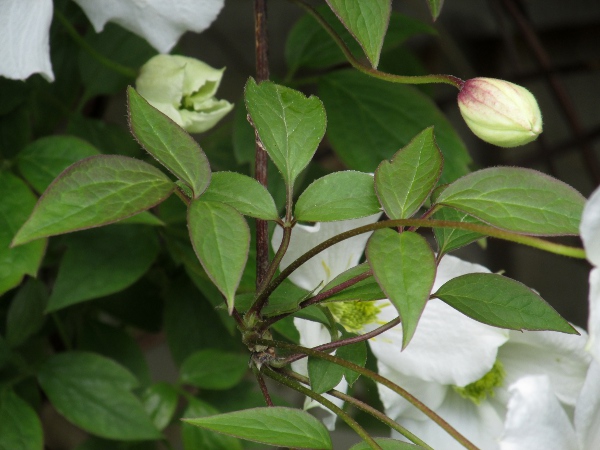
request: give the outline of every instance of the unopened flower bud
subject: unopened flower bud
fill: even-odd
[[[139,93],[153,106],[162,112],[183,128],[192,133],[198,133],[206,131],[211,128],[232,109],[233,105],[224,100],[219,100],[214,97],[220,83],[224,69],[215,69],[196,59],[177,55],[160,54],[152,58],[141,68],[139,76],[136,81],[136,87]]]
[[[475,78],[466,81],[458,96],[458,102],[461,113],[466,123],[475,135],[487,142],[502,147],[514,147],[526,144],[536,139],[542,131],[542,120],[541,113],[535,98],[528,90],[518,85],[502,80],[487,78]]]

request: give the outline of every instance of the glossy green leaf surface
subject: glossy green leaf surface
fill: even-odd
[[[426,0],[432,17],[435,21],[438,18],[442,8],[445,0]]]
[[[181,368],[180,381],[197,387],[203,389],[219,390],[228,389],[239,383],[248,370],[248,355],[228,352],[212,349],[207,349],[196,352],[185,360]]]
[[[344,54],[327,32],[311,15],[307,14],[294,25],[286,40],[285,56],[289,71],[294,72],[301,68],[322,69],[346,62]],[[435,29],[414,18],[397,13],[392,12],[384,42],[382,52],[397,48],[399,46],[412,36],[422,34],[436,34]],[[363,52],[361,47],[340,22],[328,6],[324,5],[315,9],[343,40],[353,55],[358,58],[362,57]]]
[[[435,129],[436,141],[444,157],[444,168],[439,182],[446,183],[452,181],[468,173],[471,160],[465,146],[446,118],[429,97],[413,87],[379,80],[350,70],[340,70],[319,78],[319,95],[326,107],[328,118],[328,138],[335,151],[349,168],[366,172],[375,170],[383,159],[388,159],[424,129],[433,125]]]
[[[62,173],[48,188],[39,200],[32,213],[13,240],[13,245],[19,245],[40,238],[108,224],[127,218],[152,207],[164,200],[172,192],[174,185],[162,172],[147,163],[126,157],[113,155],[102,155],[90,157],[74,164]]]
[[[207,274],[225,297],[230,313],[234,305],[234,297],[247,261],[250,241],[250,231],[244,218],[231,206],[217,202],[208,202],[195,200],[190,204],[188,212],[188,227],[192,243],[196,254]]]
[[[202,449],[211,450],[242,450],[242,442],[231,436],[224,435],[188,424],[184,419],[181,430],[182,438],[185,450],[198,450]],[[195,418],[218,415],[219,411],[209,404],[204,401],[195,398],[191,398],[186,409],[183,414],[183,418]]]
[[[443,157],[435,142],[434,129],[431,127],[424,130],[416,136],[403,148],[396,153],[390,161],[382,161],[375,173],[375,188],[379,199],[386,213],[390,219],[403,219],[408,218],[415,214],[433,190],[442,172]]]
[[[6,324],[6,341],[12,347],[17,347],[38,331],[43,325],[46,319],[44,312],[48,299],[48,295],[46,287],[43,283],[37,280],[30,279],[19,289],[8,308]]]
[[[314,181],[299,197],[295,207],[295,218],[301,221],[322,222],[351,219],[368,216],[380,212],[381,207],[375,193],[373,176],[369,174],[355,171],[340,171],[332,173]]]
[[[464,314],[478,321],[497,327],[519,330],[551,330],[574,334],[578,332],[534,291],[521,283],[506,277],[496,274],[475,273],[460,276],[452,279],[439,288],[433,296],[437,297]]]
[[[336,14],[340,20],[357,40],[363,49],[372,66],[376,68],[378,64],[383,42],[390,19],[392,0],[372,0],[367,2],[360,0],[326,0],[330,7]]]
[[[96,155],[100,153],[96,148],[87,142],[74,136],[66,135],[62,136],[50,136],[39,139],[33,142],[20,152],[17,158],[17,166],[21,174],[38,193],[42,193],[58,175],[70,165],[84,158]]]
[[[345,371],[343,367],[328,361],[322,359],[309,357],[307,365],[311,389],[319,394],[326,392],[332,389],[341,381]]]
[[[327,299],[326,302],[333,301],[362,300],[364,301],[384,299],[386,296],[373,276],[369,277],[352,285]],[[362,274],[371,269],[368,263],[364,263],[347,270],[339,275],[324,287],[321,291],[326,291],[347,281],[354,277]]]
[[[142,404],[130,391],[137,386],[137,381],[128,371],[118,364],[108,359],[92,353],[80,352],[65,352],[51,357],[44,363],[38,374],[39,383],[56,410],[68,420],[79,427],[95,435],[111,439],[126,440],[142,440],[157,439],[162,437],[144,410]]]
[[[407,346],[415,332],[419,320],[430,294],[436,274],[435,257],[426,240],[416,233],[407,231],[398,233],[390,229],[383,229],[375,232],[368,241],[366,253],[369,264],[377,281],[387,297],[397,309],[403,325],[403,349]]]
[[[274,446],[293,447],[326,450],[332,449],[331,438],[323,423],[305,411],[283,407],[262,407],[195,419],[184,419],[186,423],[243,439]]]
[[[42,240],[18,247],[10,248],[10,243],[18,229],[22,226],[33,209],[36,202],[36,197],[21,179],[6,171],[0,171],[0,211],[0,295],[18,285],[25,275],[35,276],[41,263],[46,246],[46,240]]]
[[[0,450],[42,450],[44,447],[44,437],[41,423],[35,410],[26,402],[9,389],[5,389],[0,392]]]
[[[380,447],[384,450],[419,450],[423,449],[423,447],[412,444],[391,439],[387,438],[376,438],[375,440]],[[370,450],[371,446],[365,442],[361,442],[349,448],[352,450]]]
[[[438,246],[439,252],[445,254],[469,244],[484,237],[484,235],[466,230],[449,228],[434,228],[433,230]],[[438,220],[461,222],[483,225],[481,221],[466,213],[452,208],[444,207],[437,211],[431,218]]]
[[[73,304],[118,292],[133,284],[147,271],[158,255],[159,243],[154,229],[138,225],[116,225],[103,228],[83,231],[66,237],[67,250],[62,258],[57,277],[49,301],[47,311],[54,311]]]
[[[158,430],[162,430],[168,425],[173,417],[177,407],[179,394],[175,387],[165,382],[159,382],[146,389],[142,395],[142,402],[145,410]]]
[[[246,85],[245,94],[246,107],[265,149],[281,173],[286,183],[291,186],[299,174],[308,164],[312,158],[325,132],[326,124],[325,110],[320,100],[313,96],[307,98],[301,92],[269,82],[263,82],[258,84],[251,78]]]
[[[363,341],[341,347],[336,351],[336,356],[363,367],[365,366],[367,359],[367,350],[366,343]],[[360,374],[352,370],[344,368],[344,377],[351,387],[360,376]],[[343,332],[343,338],[351,337],[352,335]]]
[[[579,192],[563,182],[531,169],[511,167],[495,167],[481,170],[465,176],[451,184],[442,191],[437,199],[437,203],[462,210],[494,226],[516,232],[538,235],[559,235],[578,234],[579,225],[585,199]]]
[[[130,86],[128,90],[129,110],[129,121],[132,132],[142,147],[177,177],[184,182],[192,189],[194,198],[199,197],[208,186],[211,176],[211,171],[208,159],[198,144],[187,132],[165,115],[152,106]]]
[[[233,172],[215,172],[212,176],[210,184],[200,199],[206,201],[215,201],[227,204],[233,207],[242,214],[252,217],[268,220],[276,220],[278,217],[277,209],[273,199],[267,189],[254,179],[242,174]]]

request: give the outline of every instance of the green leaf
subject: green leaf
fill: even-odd
[[[371,0],[367,2],[360,0],[326,0],[329,5],[344,25],[359,42],[371,64],[375,68],[377,67],[384,39],[390,18],[392,2],[391,0]]]
[[[25,275],[35,276],[41,263],[46,247],[46,239],[15,248],[9,248],[11,240],[17,231],[22,225],[34,207],[36,198],[23,181],[19,178],[6,171],[0,171],[0,211],[0,295],[20,284]]]
[[[91,144],[105,154],[118,154],[126,156],[141,158],[146,156],[146,154],[135,140],[127,129],[119,125],[108,123],[102,120],[86,117],[72,113],[72,115],[67,125],[67,132],[83,139]]]
[[[73,304],[118,292],[133,284],[148,270],[156,258],[159,250],[158,240],[155,231],[151,228],[135,225],[123,225],[83,231],[69,236],[64,240],[68,250],[64,253],[46,312],[55,311]]]
[[[332,449],[331,439],[325,426],[317,419],[305,411],[283,407],[263,407],[195,419],[185,419],[184,422],[203,428],[248,440],[274,446],[295,447],[310,449]]]
[[[244,218],[232,207],[222,203],[200,201],[196,200],[191,202],[188,212],[188,226],[191,240],[196,254],[206,272],[225,297],[230,314],[234,306],[234,298],[247,260],[250,241],[250,231]]]
[[[313,182],[300,196],[295,207],[295,216],[298,221],[321,222],[351,219],[363,217],[378,213],[381,208],[375,192],[373,176],[369,174],[355,171],[338,171],[325,176]]]
[[[382,291],[379,285],[373,276],[369,277],[353,285],[326,299],[325,302],[336,301],[360,300],[364,301],[386,299],[386,295]],[[322,289],[322,292],[330,289],[371,269],[368,263],[364,263],[349,269],[336,277]]]
[[[48,296],[45,285],[41,282],[36,280],[28,280],[19,290],[13,299],[8,309],[7,315],[6,342],[12,347],[16,347],[20,345],[42,328],[46,318],[44,312],[48,298]]]
[[[207,189],[201,197],[202,201],[215,201],[227,204],[233,207],[242,214],[253,217],[266,220],[276,220],[279,216],[273,199],[267,189],[254,179],[242,174],[233,172],[214,172],[212,176],[211,182]]]
[[[367,360],[367,347],[365,342],[363,341],[341,347],[337,349],[336,356],[360,366],[364,367]],[[359,373],[349,369],[344,368],[344,376],[349,385],[352,386],[356,380],[360,377]],[[355,336],[349,333],[343,333],[343,338]]]
[[[294,73],[300,68],[323,69],[346,62],[346,57],[328,33],[310,14],[305,14],[293,27],[286,40],[285,57],[290,73]],[[382,54],[399,46],[412,36],[420,34],[436,34],[436,29],[416,19],[398,13],[392,12],[386,36],[383,45]],[[355,57],[360,58],[362,54],[362,49],[358,43],[343,26],[328,6],[324,5],[315,9],[342,39]]]
[[[38,374],[39,383],[51,402],[58,412],[75,425],[97,436],[120,440],[142,440],[159,439],[161,435],[152,423],[139,400],[130,391],[137,385],[137,381],[125,368],[110,360],[92,353],[80,352],[67,352],[52,356],[43,365]]]
[[[31,215],[13,239],[12,245],[16,246],[36,239],[108,224],[127,218],[152,207],[164,200],[172,192],[174,184],[160,171],[147,163],[123,156],[101,155],[90,157],[72,165],[59,176],[48,188],[39,200]]]
[[[50,136],[39,139],[33,142],[20,152],[17,158],[17,165],[20,172],[23,176],[37,192],[42,193],[59,174],[70,165],[80,160],[90,156],[98,155],[99,151],[93,146],[87,142],[79,138],[72,136],[66,135],[64,136]]]
[[[426,0],[432,17],[434,21],[438,18],[442,8],[445,0]]]
[[[550,330],[573,334],[578,334],[576,330],[536,293],[521,283],[497,274],[486,274],[478,273],[463,275],[452,279],[439,288],[433,296],[439,298],[462,313],[476,320],[489,325],[516,330]]]
[[[248,370],[248,356],[243,354],[227,352],[214,349],[207,349],[196,352],[185,360],[181,368],[180,379],[181,383],[187,383],[202,389],[222,390],[231,388],[240,382]]]
[[[294,181],[311,160],[325,132],[326,124],[325,110],[320,100],[313,96],[306,98],[301,92],[269,82],[256,83],[251,77],[246,85],[245,92],[246,106],[251,117],[255,128],[267,152],[281,173],[287,185],[292,186]]]
[[[209,431],[190,425],[184,420],[181,430],[184,447],[185,450],[242,450],[242,444],[238,439]],[[195,418],[209,416],[213,416],[219,413],[216,409],[206,402],[193,398],[189,398],[189,403],[182,417],[188,417]]]
[[[179,394],[176,388],[165,382],[159,382],[146,389],[142,395],[142,401],[146,412],[149,416],[157,429],[162,430],[168,425],[173,417],[177,407]]]
[[[147,361],[139,343],[134,338],[124,327],[117,327],[105,324],[93,319],[89,319],[83,322],[79,336],[79,342],[78,350],[93,352],[111,359],[120,364],[131,372],[144,386],[151,384],[151,376]]]
[[[5,389],[0,391],[0,450],[42,450],[44,441],[42,426],[35,410],[11,390]]]
[[[380,447],[384,450],[422,450],[423,447],[408,443],[395,440],[388,438],[375,438],[375,440]],[[365,442],[361,442],[349,448],[352,450],[370,450],[372,447]]]
[[[390,161],[383,160],[375,172],[375,188],[379,199],[386,213],[390,219],[401,219],[410,218],[418,211],[434,188],[442,172],[442,155],[435,142],[433,126],[424,130],[412,139],[410,143],[396,153]]]
[[[444,228],[434,228],[433,230],[436,240],[438,243],[439,253],[446,254],[484,237],[482,234],[460,229]],[[452,208],[442,208],[434,214],[431,218],[438,220],[461,222],[483,225],[481,221],[466,213]]]
[[[581,194],[565,183],[534,170],[514,167],[493,167],[472,173],[454,182],[441,192],[437,200],[438,204],[450,206],[468,213],[494,226],[511,231],[536,235],[577,235],[585,199]]]
[[[208,159],[196,141],[178,125],[165,115],[152,106],[130,86],[128,89],[129,121],[132,132],[142,147],[177,177],[188,185],[192,190],[195,198],[199,197],[210,183],[211,171]]]
[[[341,381],[345,371],[343,367],[331,362],[317,358],[309,357],[307,365],[311,389],[318,394],[324,393],[334,388]]]
[[[428,299],[434,282],[436,272],[435,257],[426,240],[416,233],[407,231],[398,233],[390,229],[383,229],[375,232],[368,241],[366,252],[367,258],[376,279],[384,292],[398,311],[403,327],[403,350],[407,346],[415,332],[417,324]]]
[[[416,135],[424,129],[433,125],[436,131],[436,141],[444,156],[445,163],[440,182],[446,183],[468,173],[471,159],[463,143],[446,118],[429,97],[413,87],[379,80],[351,70],[343,70],[330,73],[319,78],[319,95],[326,107],[328,118],[328,138],[335,151],[346,165],[351,169],[372,173],[383,159],[389,159],[398,149],[403,147]]]

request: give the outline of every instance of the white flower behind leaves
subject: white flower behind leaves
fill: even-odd
[[[107,22],[114,22],[142,37],[161,53],[166,53],[171,50],[183,33],[187,31],[201,32],[210,26],[221,10],[225,0],[83,0],[74,0],[84,11],[92,23],[97,32],[101,32]]]
[[[12,79],[25,79],[35,73],[39,73],[49,81],[55,81],[50,59],[49,32],[53,14],[53,5],[52,0],[1,0],[0,5],[0,76]]]
[[[169,52],[184,32],[189,31],[200,32],[208,28],[218,15],[224,4],[224,0],[74,0],[82,8],[97,32],[101,32],[107,22],[114,22],[145,39],[161,53]],[[0,0],[0,75],[7,78],[24,80],[34,73],[39,73],[50,82],[54,80],[50,57],[49,32],[53,14],[53,0]]]

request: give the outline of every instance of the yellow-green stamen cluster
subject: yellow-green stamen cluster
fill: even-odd
[[[464,398],[471,400],[474,404],[478,405],[489,396],[493,398],[495,394],[494,389],[503,385],[506,373],[502,364],[500,361],[496,361],[490,371],[488,372],[480,379],[463,387],[454,386],[453,389]]]
[[[367,301],[350,301],[348,302],[338,302],[328,303],[327,305],[335,319],[349,332],[357,332],[362,330],[363,326],[377,321],[377,317],[381,309],[373,302]]]

